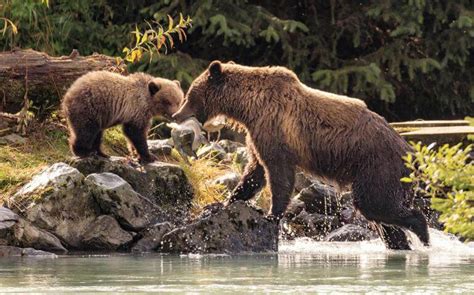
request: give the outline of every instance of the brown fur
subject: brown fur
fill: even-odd
[[[397,226],[414,231],[426,245],[429,240],[426,221],[421,213],[411,207],[413,195],[409,186],[402,184],[399,179],[408,173],[401,159],[411,148],[390,126],[382,117],[369,110],[361,100],[313,89],[302,84],[294,73],[284,67],[251,67],[215,62],[193,82],[186,96],[185,101],[179,112],[173,116],[179,121],[194,115],[202,122],[218,115],[224,115],[242,124],[248,132],[247,143],[251,160],[240,183],[229,200],[249,199],[265,185],[264,175],[271,188],[272,196],[272,214],[281,217],[287,206],[293,189],[295,168],[299,166],[309,172],[344,186],[352,185],[355,206],[367,219],[378,223],[381,235],[390,248],[409,248],[405,235]]]
[[[156,78],[143,73],[136,73],[128,76],[124,76],[114,73],[103,71],[96,71],[85,74],[74,82],[65,95],[62,104],[62,108],[67,120],[70,133],[70,144],[72,152],[78,157],[86,157],[94,154],[107,157],[100,149],[103,130],[119,124],[123,124],[124,133],[137,152],[142,163],[152,162],[155,158],[148,151],[146,138],[152,117],[156,115],[171,116],[178,108],[184,95],[178,81]]]

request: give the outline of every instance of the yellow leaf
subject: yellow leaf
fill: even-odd
[[[171,31],[173,27],[173,19],[169,14],[168,16],[169,25],[168,27],[168,31]]]

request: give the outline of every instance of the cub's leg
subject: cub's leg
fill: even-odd
[[[240,200],[248,200],[255,196],[265,185],[265,172],[263,166],[259,163],[257,158],[253,149],[249,147],[248,149],[249,155],[249,162],[246,166],[244,173],[240,181],[231,194],[226,203],[231,203]]]
[[[70,130],[71,134],[70,133],[69,141],[70,147],[74,155],[82,158],[87,157],[93,155],[95,151],[93,147],[94,142],[98,132],[100,130],[98,125],[91,122],[80,123],[76,123],[73,121],[69,121]]]
[[[123,126],[123,130],[126,136],[134,146],[139,156],[139,162],[143,164],[149,163],[155,161],[156,157],[149,152],[147,144],[147,136],[148,126],[142,126],[136,123],[124,123]]]
[[[101,157],[108,158],[110,157],[102,151],[101,147],[101,143],[103,135],[103,131],[101,130],[97,135],[93,144],[93,148],[97,155]]]

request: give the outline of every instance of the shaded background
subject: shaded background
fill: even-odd
[[[230,60],[247,65],[282,65],[294,70],[303,82],[312,87],[364,99],[371,109],[383,115],[389,120],[461,118],[472,113],[474,102],[473,68],[474,20],[474,1],[458,0],[445,1],[411,0],[352,1],[346,0],[288,1],[202,0],[195,1],[175,0],[152,1],[148,0],[115,1],[111,0],[49,0],[49,8],[35,0],[0,0],[0,15],[11,19],[18,26],[19,34],[6,33],[0,40],[0,50],[8,50],[15,47],[31,48],[55,55],[67,55],[76,48],[83,56],[96,52],[114,56],[123,56],[122,49],[133,41],[132,31],[137,23],[143,29],[146,20],[155,20],[167,25],[167,14],[177,16],[180,12],[193,18],[193,27],[188,30],[188,40],[149,62],[146,56],[140,63],[129,66],[131,71],[145,71],[155,75],[181,80],[185,88],[213,59]]]

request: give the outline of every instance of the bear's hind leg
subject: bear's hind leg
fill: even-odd
[[[425,246],[429,246],[430,242],[429,243],[430,237],[429,239],[428,225],[426,220],[422,212],[416,209],[403,208],[402,213],[398,215],[396,219],[391,223],[398,225],[407,229],[411,231],[417,235],[420,240]]]
[[[377,226],[377,230],[382,240],[385,244],[388,249],[399,250],[411,250],[407,237],[404,231],[400,227],[392,225],[387,225],[379,223]]]
[[[71,136],[70,141],[70,147],[74,155],[83,158],[91,156],[94,152],[93,143],[95,139],[95,135],[90,132],[86,131],[83,131],[79,134],[77,134],[73,136]]]
[[[95,140],[94,141],[93,148],[97,155],[101,157],[108,158],[110,157],[102,151],[101,147],[101,143],[103,135],[103,131],[101,130],[96,136]]]

